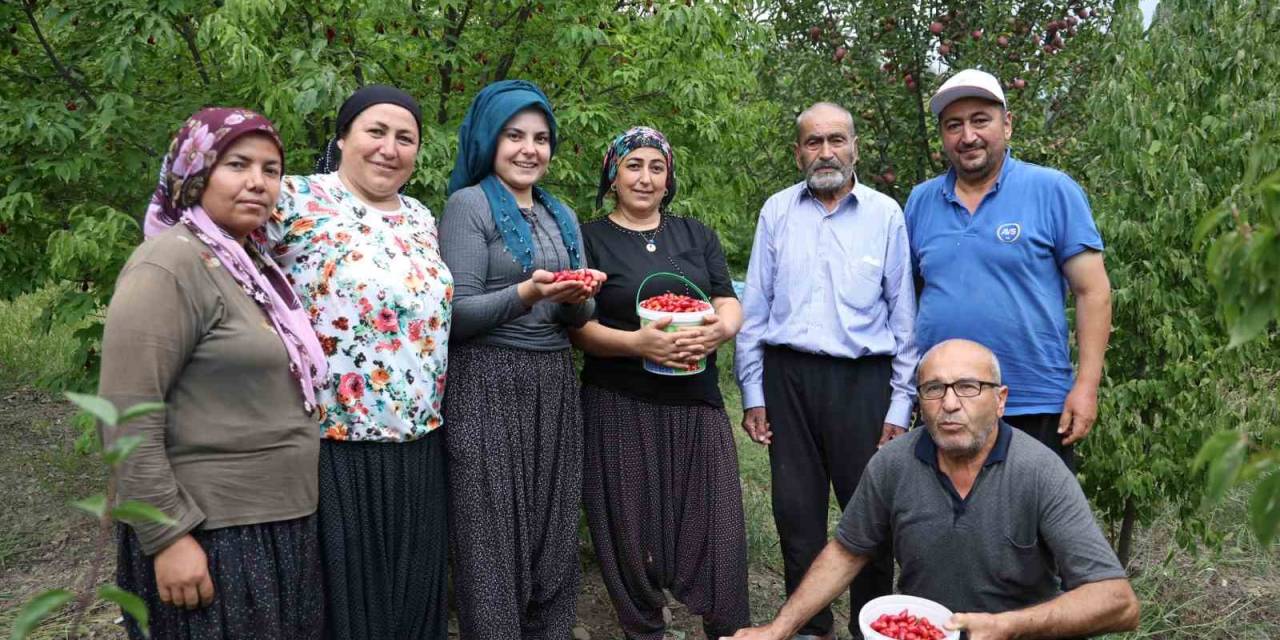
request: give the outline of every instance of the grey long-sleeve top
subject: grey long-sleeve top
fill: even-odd
[[[132,523],[145,553],[155,554],[194,528],[211,529],[287,520],[314,513],[318,498],[319,425],[304,409],[301,393],[289,372],[290,360],[283,344],[263,312],[199,239],[180,223],[138,246],[122,271],[107,313],[99,392],[122,409],[143,402],[165,402],[165,409],[102,432],[107,446],[123,436],[142,435],[142,442],[117,470],[118,501],[141,500],[165,512],[176,524]]]
[[[594,313],[594,299],[575,305],[541,301],[528,308],[519,298],[516,285],[530,277],[507,250],[495,223],[483,191],[478,185],[456,191],[447,201],[439,227],[441,254],[454,277],[453,323],[450,335],[452,344],[472,342],[537,351],[551,351],[570,347],[567,326],[581,327]],[[534,268],[555,271],[570,268],[568,255],[554,217],[542,205],[535,203],[532,213],[533,219]],[[579,253],[584,254],[579,233]]]

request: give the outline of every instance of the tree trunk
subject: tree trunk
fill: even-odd
[[[1127,497],[1124,506],[1124,511],[1117,548],[1117,556],[1122,567],[1128,568],[1129,564],[1132,547],[1132,539],[1134,526],[1136,518],[1136,506],[1132,497]]]

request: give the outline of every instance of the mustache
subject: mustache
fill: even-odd
[[[833,169],[839,171],[844,170],[844,165],[836,160],[817,160],[809,166],[809,170],[813,172],[823,169]]]
[[[986,143],[982,141],[979,141],[973,144],[961,144],[957,146],[957,152],[962,153],[972,150],[979,149],[983,149],[987,147]]]

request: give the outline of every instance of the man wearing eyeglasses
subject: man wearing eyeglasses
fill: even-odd
[[[743,427],[753,440],[769,447],[773,513],[779,535],[787,593],[792,592],[826,542],[831,489],[841,507],[848,501],[877,446],[906,428],[913,404],[911,378],[917,360],[911,337],[915,314],[914,287],[904,220],[897,202],[856,180],[858,153],[852,115],[837,104],[817,103],[799,115],[794,155],[804,180],[771,196],[760,211],[742,299],[744,320],[736,341],[735,368],[743,396]],[[872,565],[849,591],[852,608],[892,590],[892,564],[886,560]],[[823,608],[805,625],[797,638],[815,640],[834,638],[832,612]]]
[[[916,429],[886,444],[867,466],[862,479],[839,524],[835,538],[829,542],[773,622],[763,627],[739,631],[733,639],[784,640],[810,616],[833,599],[869,562],[891,552],[901,568],[899,592],[932,600],[956,612],[946,628],[967,630],[970,640],[1001,640],[1024,637],[1064,638],[1135,629],[1139,618],[1139,605],[1124,571],[1101,532],[1075,478],[1048,447],[1001,421],[1009,389],[1002,384],[999,360],[985,346],[966,340],[947,340],[933,347],[922,359],[918,373],[918,402],[926,429]]]
[[[914,267],[921,283],[915,339],[922,350],[948,338],[968,338],[989,346],[1005,365],[1005,378],[1010,390],[1005,421],[1031,434],[1059,454],[1068,467],[1074,469],[1073,445],[1088,434],[1097,418],[1097,397],[1111,322],[1110,284],[1102,257],[1103,244],[1083,190],[1063,172],[1014,159],[1008,148],[1013,123],[999,81],[988,73],[972,69],[960,71],[945,82],[929,103],[938,121],[943,147],[952,169],[912,189],[905,211]],[[1064,301],[1068,290],[1074,297],[1079,370],[1073,374]]]

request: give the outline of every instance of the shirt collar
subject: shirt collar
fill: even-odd
[[[984,468],[998,463],[1002,463],[1007,459],[1008,451],[1012,437],[1012,428],[1002,420],[998,424],[997,441],[983,464]],[[916,442],[914,453],[916,457],[936,471],[940,471],[937,460],[937,447],[926,427],[919,427],[925,430]]]
[[[834,214],[840,211],[846,203],[853,205],[857,205],[859,201],[860,190],[868,188],[858,181],[856,175],[853,178],[854,183],[851,191],[839,201],[835,209],[827,213]],[[818,199],[810,190],[806,180],[802,185],[799,196],[799,201],[802,202],[808,199]]]
[[[1006,148],[1005,154],[1000,173],[995,183],[992,187],[990,193],[994,193],[998,192],[1002,184],[1014,168],[1019,161],[1012,157],[1011,148]],[[956,186],[957,176],[954,166],[947,171],[941,187],[943,196],[950,201],[957,202],[955,184]]]

